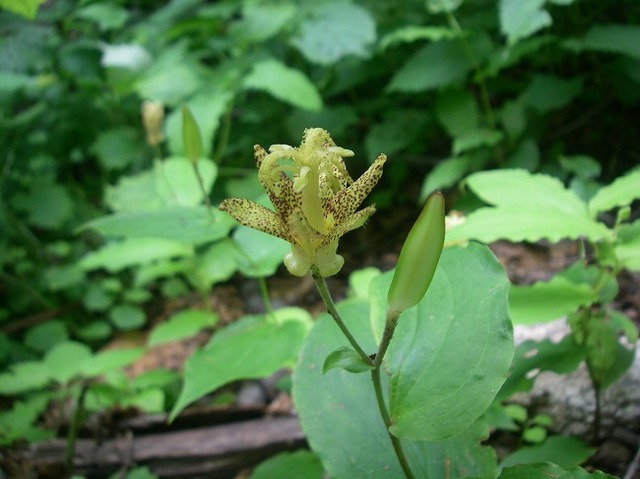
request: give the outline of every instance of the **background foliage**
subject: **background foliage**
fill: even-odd
[[[2,169],[0,200],[0,363],[0,393],[14,398],[2,418],[2,442],[38,439],[54,433],[33,425],[51,399],[77,397],[88,387],[87,408],[96,410],[115,404],[134,404],[148,411],[166,411],[176,406],[178,374],[167,370],[132,380],[118,370],[141,353],[136,349],[112,357],[99,350],[116,337],[149,329],[149,314],[162,298],[176,298],[192,292],[203,295],[238,272],[255,279],[274,274],[287,247],[283,242],[239,227],[214,207],[223,196],[239,196],[262,201],[251,154],[254,144],[297,143],[304,127],[327,127],[337,142],[357,152],[349,167],[355,174],[383,151],[392,159],[374,199],[384,216],[399,207],[413,207],[433,189],[453,187],[468,174],[488,169],[518,168],[551,176],[541,190],[525,171],[506,173],[520,188],[512,196],[526,204],[535,193],[552,192],[581,211],[576,220],[541,235],[552,240],[583,235],[595,238],[608,232],[595,214],[634,200],[634,194],[613,205],[595,192],[639,163],[640,147],[635,125],[640,94],[640,10],[634,0],[587,2],[583,0],[432,0],[380,1],[320,0],[174,1],[162,4],[148,0],[24,2],[0,1],[0,18],[0,146]],[[137,342],[142,349],[218,327],[216,315],[201,310],[177,315]],[[297,312],[290,317],[255,327],[250,317],[235,327],[251,329],[262,341],[261,333],[302,335],[307,319]],[[456,208],[471,212],[484,200],[505,208],[482,194],[482,173],[470,177],[467,190],[451,191]],[[183,141],[182,108],[188,106],[199,129],[202,147],[194,159]],[[140,112],[145,100],[163,104],[165,115],[160,132],[144,127]],[[638,223],[624,228],[619,253],[633,261]],[[272,358],[269,370],[292,362],[300,346],[292,343],[282,358]],[[232,371],[219,381],[268,373],[260,371]],[[199,355],[224,354],[209,344]],[[539,239],[526,232],[511,239]],[[211,389],[199,387],[190,399]]]

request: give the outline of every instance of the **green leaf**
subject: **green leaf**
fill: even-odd
[[[618,231],[618,237],[620,242],[615,245],[615,253],[622,266],[627,269],[633,271],[640,272],[640,220],[638,220],[633,223],[621,225]]]
[[[542,113],[546,113],[563,107],[567,105],[581,93],[583,85],[581,78],[569,79],[564,79],[548,75],[535,75],[526,89],[522,94],[522,100],[532,108]]]
[[[91,147],[91,151],[97,156],[100,163],[106,170],[113,170],[122,169],[144,158],[145,148],[142,135],[136,129],[129,127],[117,127],[100,133]]]
[[[308,313],[297,308],[285,308],[276,311],[269,316],[261,315],[247,316],[216,333],[205,347],[195,352],[186,362],[184,386],[169,418],[173,420],[182,409],[195,400],[234,380],[265,377],[279,369],[294,364],[309,326],[310,318]]]
[[[515,393],[530,390],[537,375],[542,371],[552,371],[559,374],[564,374],[574,371],[585,358],[584,348],[576,344],[572,335],[568,335],[561,342],[556,343],[546,340],[538,342],[526,341],[517,347],[507,380],[498,394],[498,399],[503,400],[509,398]]]
[[[233,97],[231,92],[216,88],[206,88],[189,99],[183,106],[189,109],[198,125],[201,136],[202,156],[207,157],[211,155],[214,139],[219,127],[221,119],[227,110],[229,104]],[[181,109],[176,109],[168,115],[166,123],[166,134],[169,150],[175,155],[185,155],[185,149],[182,128],[182,118]]]
[[[202,144],[202,140],[198,124],[188,107],[182,107],[182,120],[183,144],[185,152],[185,156],[193,163],[196,163],[198,159],[202,156],[202,152],[203,148]]]
[[[602,167],[598,161],[591,157],[584,155],[571,155],[573,156],[559,155],[559,163],[564,170],[584,180],[594,179],[600,176]]]
[[[98,250],[83,257],[78,264],[85,271],[105,268],[109,272],[116,272],[126,268],[172,257],[188,257],[193,255],[193,249],[190,245],[175,241],[159,238],[131,238],[118,242],[111,243]]]
[[[541,444],[533,446],[524,446],[508,456],[501,462],[500,468],[512,466],[519,464],[538,463],[545,461],[553,462],[557,464],[561,467],[567,468],[579,465],[589,458],[596,450],[589,447],[582,441],[576,438],[560,436],[554,436],[549,438]]]
[[[543,8],[547,0],[500,0],[499,8],[500,26],[502,32],[507,38],[509,44],[513,44],[532,35],[541,29],[552,24],[552,19],[548,12]]]
[[[335,370],[323,375],[321,366],[329,352],[349,344],[328,313],[317,318],[305,344],[293,379],[293,395],[302,425],[311,447],[321,458],[329,476],[336,479],[368,478],[381,479],[403,476],[377,405],[370,375],[355,375],[342,370]],[[445,479],[451,477],[495,477],[495,456],[492,450],[479,444],[488,431],[482,424],[475,424],[459,435],[439,442],[401,440],[411,467],[417,477],[428,477],[432,479]],[[351,299],[338,304],[338,310],[352,332],[366,351],[375,351],[376,346],[370,322],[368,302],[357,299]],[[383,385],[387,387],[387,376],[383,374]]]
[[[421,302],[401,315],[388,353],[387,368],[391,372],[390,395],[391,414],[394,424],[390,430],[397,436],[420,440],[439,440],[456,434],[468,427],[488,408],[505,379],[514,352],[511,325],[508,315],[507,296],[509,283],[502,267],[487,247],[470,243],[466,248],[450,248],[443,251],[435,276],[427,293]],[[391,278],[388,273],[375,279],[372,285],[372,322],[380,329],[386,316],[386,292]]]
[[[301,72],[273,59],[258,62],[245,78],[243,83],[245,88],[263,90],[276,98],[299,108],[315,111],[319,111],[322,107],[322,99],[318,91],[311,81]]]
[[[577,283],[561,275],[557,275],[547,282],[538,282],[530,286],[523,286],[511,285],[509,295],[509,303],[512,320],[514,324],[530,325],[552,321],[565,316],[581,306],[587,306],[598,300],[598,294],[590,285],[583,283]]]
[[[14,205],[27,213],[29,223],[42,228],[51,229],[61,228],[64,223],[71,218],[73,211],[73,202],[69,193],[66,187],[62,185],[52,183],[34,182],[31,190],[28,195],[14,197]]]
[[[566,470],[559,466],[546,461],[545,463],[529,464],[505,468],[502,472],[498,479],[547,479],[551,478],[558,479],[616,479],[615,477],[598,471],[589,473],[582,469],[577,467]]]
[[[540,174],[531,174],[524,170],[499,170],[476,173],[466,179],[465,184],[484,201],[496,206],[479,209],[470,214],[461,225],[451,228],[447,233],[446,242],[453,243],[473,239],[488,243],[501,239],[534,242],[545,238],[554,243],[564,238],[574,239],[584,236],[593,242],[610,236],[610,231],[602,224],[592,219],[589,214],[586,206],[572,191],[565,189],[561,182],[549,176]]]
[[[44,394],[29,397],[29,398],[23,401],[16,401],[11,409],[0,412],[0,445],[8,446],[16,440],[23,439],[29,442],[35,442],[47,439],[55,434],[55,430],[49,430],[34,426],[38,418],[46,409],[50,399],[48,395]]]
[[[117,329],[124,330],[126,331],[139,328],[145,324],[147,318],[143,310],[137,306],[126,304],[121,304],[116,306],[110,311],[109,316],[111,321]]]
[[[209,193],[217,175],[217,166],[210,160],[200,158],[196,166],[203,180],[205,191],[203,192],[194,169],[194,165],[186,157],[171,157],[161,161],[156,161],[152,170],[135,175],[121,178],[117,185],[107,188],[106,200],[110,207],[118,212],[126,212],[159,210],[169,206],[180,207],[193,207],[198,205],[203,201],[205,194]]]
[[[10,371],[0,374],[0,392],[4,395],[14,395],[45,387],[50,382],[49,372],[42,362],[36,361],[30,361],[16,364],[11,367]]]
[[[421,191],[421,200],[424,200],[432,191],[450,187],[459,181],[468,171],[471,165],[471,159],[466,156],[445,159],[439,162],[425,178]]]
[[[100,30],[105,31],[119,29],[125,24],[129,16],[128,11],[120,6],[104,2],[106,3],[95,3],[84,7],[77,11],[77,17],[94,22],[99,26]]]
[[[29,19],[32,20],[35,18],[39,7],[46,0],[0,0],[0,7]]]
[[[209,311],[195,310],[186,310],[177,313],[167,320],[154,328],[149,335],[148,342],[148,346],[156,346],[163,343],[180,340],[194,335],[204,328],[210,328],[216,325],[219,319],[217,315]]]
[[[381,274],[380,270],[374,267],[367,267],[356,270],[349,275],[349,294],[352,296],[365,299],[369,297],[370,284],[373,279]]]
[[[366,58],[370,56],[369,48],[374,42],[376,38],[376,29],[375,22],[369,11],[363,7],[349,1],[335,0],[336,1],[316,2],[310,10],[309,18],[302,21],[295,36],[290,43],[301,52],[310,62],[327,66],[333,64],[346,57],[351,56]]]
[[[597,51],[622,54],[630,56],[636,59],[640,59],[640,50],[638,46],[640,43],[640,27],[636,25],[627,25],[617,24],[604,25],[596,24],[591,27],[585,36],[579,39],[569,39],[564,42],[565,47],[578,51]]]
[[[480,112],[477,104],[474,98],[470,92],[464,89],[458,88],[451,88],[442,91],[438,96],[436,102],[436,115],[439,121],[447,131],[451,137],[456,137],[464,135],[477,130],[480,122]]]
[[[426,40],[434,42],[456,38],[460,35],[455,31],[447,27],[412,25],[407,25],[398,28],[381,38],[379,45],[379,49],[384,50],[399,43],[411,43],[420,40]]]
[[[145,352],[145,348],[121,348],[102,351],[94,355],[85,362],[82,371],[83,375],[90,377],[100,376],[110,371],[119,370],[128,366],[136,360],[140,358]]]
[[[86,345],[72,341],[65,341],[58,344],[48,352],[42,362],[43,366],[46,368],[47,374],[50,379],[62,384],[66,383],[77,376],[81,375],[86,363],[92,358],[92,352]]]
[[[332,369],[339,368],[352,373],[359,373],[371,371],[374,367],[365,362],[356,351],[348,347],[340,347],[329,354],[326,358],[323,365],[323,373],[326,373]]]
[[[242,19],[232,25],[229,32],[238,41],[242,43],[246,42],[259,43],[264,41],[276,35],[287,26],[296,12],[296,7],[293,3],[285,2],[280,3],[268,2],[263,4],[254,2],[244,2],[242,8]]]
[[[463,0],[426,0],[426,5],[429,11],[434,14],[446,12],[453,12],[461,5]]]
[[[484,128],[480,128],[467,132],[455,138],[453,144],[453,152],[456,156],[466,151],[485,146],[494,146],[502,140],[504,135],[501,131]]]
[[[30,328],[25,335],[24,340],[25,345],[43,354],[57,344],[68,339],[68,335],[66,327],[62,321],[56,320],[51,320]]]
[[[310,451],[303,451],[290,452],[281,453],[259,464],[254,470],[249,479],[285,479],[289,478],[322,479],[324,476],[324,470],[321,462],[317,455]]]
[[[388,92],[414,92],[440,88],[441,87],[460,83],[473,68],[467,58],[460,42],[448,40],[428,45],[421,49],[407,60],[393,76],[387,88]]]
[[[602,187],[589,202],[589,208],[592,215],[594,216],[601,212],[609,210],[615,207],[630,205],[635,199],[640,198],[640,169],[636,169],[618,178],[609,185]]]
[[[228,215],[221,212],[217,208],[212,209],[202,206],[197,207],[169,207],[154,211],[135,211],[119,213],[102,217],[85,224],[80,227],[79,231],[92,229],[104,236],[109,237],[141,238],[152,237],[186,242],[201,243],[212,241],[225,237],[236,223]]]
[[[108,338],[112,333],[112,328],[108,321],[95,320],[75,330],[76,335],[81,339],[88,342],[104,340]]]
[[[197,260],[187,273],[190,282],[199,290],[204,291],[208,289],[213,285],[220,282],[228,280],[237,271],[237,261],[238,251],[234,242],[227,238],[212,245],[201,254],[197,256]]]
[[[236,257],[238,267],[243,274],[250,277],[264,277],[273,275],[278,267],[282,262],[284,257],[290,250],[290,245],[286,241],[251,228],[243,226],[239,226],[234,232],[232,236],[238,250]]]

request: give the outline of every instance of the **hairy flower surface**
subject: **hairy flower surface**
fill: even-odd
[[[285,265],[292,274],[303,277],[314,266],[323,277],[337,274],[345,260],[336,252],[339,238],[349,231],[362,226],[375,210],[374,206],[358,209],[380,178],[387,156],[381,154],[362,176],[355,181],[349,176],[343,158],[353,156],[354,152],[337,146],[325,129],[314,128],[305,130],[300,147],[286,145],[272,145],[268,152],[258,145],[254,146],[260,181],[277,211],[272,210],[245,199],[226,199],[220,205],[221,210],[226,211],[240,223],[291,242],[292,250],[284,259]]]

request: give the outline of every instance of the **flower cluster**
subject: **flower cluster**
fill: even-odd
[[[267,153],[261,146],[255,145],[255,156],[259,170],[259,180],[266,190],[276,212],[245,199],[226,199],[220,205],[220,209],[227,212],[242,224],[281,238],[291,243],[292,250],[284,259],[285,266],[293,275],[304,276],[313,268],[322,276],[335,275],[342,267],[344,260],[337,252],[338,240],[346,233],[363,225],[375,210],[374,206],[358,209],[380,178],[387,156],[381,154],[362,176],[354,181],[349,175],[343,159],[354,155],[352,151],[337,146],[326,130],[318,128],[305,130],[301,145],[297,148],[286,145],[272,145]]]

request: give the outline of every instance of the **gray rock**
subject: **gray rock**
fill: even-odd
[[[559,375],[553,372],[543,371],[537,376],[533,389],[529,393],[519,394],[514,397],[515,401],[526,406],[534,406],[537,413],[549,414],[554,420],[553,429],[558,432],[585,438],[591,437],[595,407],[595,397],[586,366],[582,364],[574,373]],[[635,361],[627,373],[603,393],[601,424],[601,436],[610,437],[619,428],[634,430],[640,429],[640,355],[636,354]],[[513,333],[517,344],[529,340],[539,341],[547,338],[558,343],[570,330],[565,320],[562,319],[554,322],[532,326],[516,326]]]

